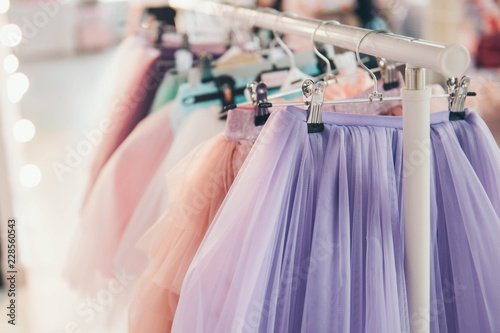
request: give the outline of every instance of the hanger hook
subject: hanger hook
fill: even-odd
[[[231,10],[231,14],[232,18],[230,28],[230,45],[234,45],[233,42],[233,38],[236,45],[241,47],[242,44],[240,43],[241,41],[239,32],[236,27],[237,26],[235,23],[237,15],[237,11],[241,8],[237,6],[233,6]],[[226,3],[231,4],[228,0]]]
[[[273,31],[274,37],[278,43],[283,49],[287,54],[289,58],[291,68],[296,68],[295,58],[294,57],[293,53],[283,40],[281,38],[277,32],[277,25],[278,21],[282,19],[285,15],[290,16],[297,16],[296,14],[292,13],[285,12],[281,13],[278,12],[278,11],[274,11],[279,13],[276,18],[274,24]]]
[[[388,33],[390,34],[391,32],[387,30],[372,30],[365,34],[359,41],[356,48],[356,57],[358,62],[360,66],[366,70],[370,75],[374,83],[374,89],[373,94],[370,95],[370,101],[372,101],[374,97],[379,98],[382,103],[382,94],[378,93],[377,86],[377,80],[375,74],[368,67],[364,65],[360,58],[359,49],[362,42],[365,38],[371,34],[376,33]]]
[[[332,72],[331,67],[330,60],[320,52],[319,51],[316,46],[315,41],[316,35],[318,30],[325,24],[331,23],[340,24],[338,21],[333,20],[331,21],[324,21],[320,22],[318,26],[315,29],[311,39],[313,47],[313,49],[316,55],[324,61],[327,67],[325,75],[325,81],[327,81],[334,76]]]

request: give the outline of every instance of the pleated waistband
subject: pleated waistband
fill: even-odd
[[[403,128],[403,117],[399,116],[382,116],[368,115],[348,114],[332,112],[322,112],[322,118],[324,124],[351,126],[385,127],[390,128]],[[294,106],[289,106],[280,112],[286,112],[295,116],[299,121],[306,122],[307,120],[307,110],[302,109]],[[431,125],[448,122],[450,122],[449,117],[450,111],[444,111],[442,112],[434,113],[430,115],[430,121]],[[466,108],[466,117],[469,117],[470,111]]]

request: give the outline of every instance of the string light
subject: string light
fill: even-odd
[[[18,58],[14,55],[10,54],[5,57],[3,65],[4,65],[4,70],[9,74],[16,72],[19,66],[19,62]]]
[[[9,10],[10,6],[10,1],[8,0],[0,0],[0,14],[4,14],[5,13]]]
[[[25,119],[20,119],[22,120],[17,121],[14,126],[13,129],[14,138],[17,140],[21,142],[27,142],[31,140],[34,136],[36,131],[34,124],[29,120]]]
[[[0,41],[4,46],[11,47],[17,46],[22,40],[22,32],[19,26],[14,24],[8,24],[1,28],[0,33]]]
[[[13,103],[16,103],[20,101],[25,93],[29,90],[29,80],[25,74],[21,73],[15,73],[10,75],[7,81],[7,91],[9,100]]]
[[[35,165],[31,164],[28,164],[23,166],[20,170],[19,174],[19,178],[21,183],[24,187],[35,187],[41,182],[42,176],[41,170]]]

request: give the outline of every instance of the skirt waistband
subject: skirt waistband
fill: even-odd
[[[323,124],[354,126],[384,127],[395,128],[403,128],[403,117],[399,116],[382,116],[368,115],[348,114],[332,112],[322,112]],[[445,111],[441,112],[430,114],[430,121],[431,125],[450,121],[449,118],[450,111]],[[307,110],[302,109],[294,106],[288,106],[284,111],[294,115],[296,117],[301,121],[306,122],[307,118]],[[466,108],[466,117],[469,117],[470,111]]]

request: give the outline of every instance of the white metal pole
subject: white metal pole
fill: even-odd
[[[406,72],[406,85],[401,91],[403,103],[403,166],[404,214],[405,266],[409,308],[409,313],[411,333],[428,333],[430,328],[429,322],[430,318],[430,152],[431,148],[430,137],[430,103],[431,91],[430,87],[425,87],[425,69],[419,68],[413,68],[407,65]]]

